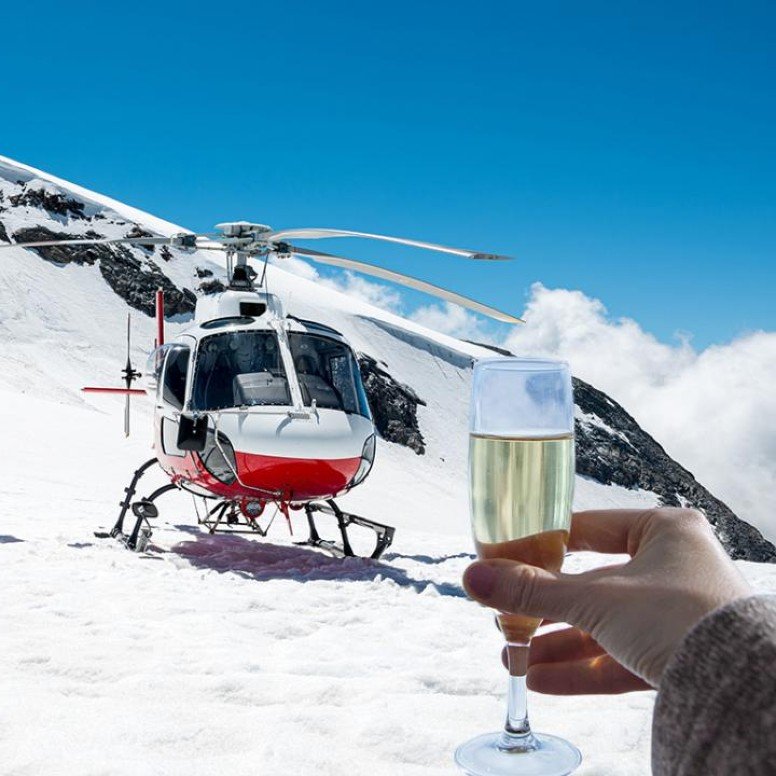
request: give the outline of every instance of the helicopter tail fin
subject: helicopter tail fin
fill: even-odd
[[[163,291],[160,287],[156,292],[155,303],[155,309],[157,328],[157,332],[156,347],[161,347],[164,343],[164,295]]]

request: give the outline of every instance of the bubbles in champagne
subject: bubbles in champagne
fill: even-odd
[[[555,571],[560,570],[565,552],[570,524],[574,479],[574,442],[572,434],[549,438],[507,438],[472,434],[470,438],[470,491],[472,526],[478,553],[482,558],[508,558]],[[501,614],[501,626],[508,641],[522,643],[529,641],[539,622],[532,618]]]

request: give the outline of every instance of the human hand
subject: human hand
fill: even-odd
[[[571,627],[538,636],[531,643],[527,681],[530,689],[554,694],[615,693],[658,686],[665,667],[686,634],[704,615],[751,592],[748,584],[725,553],[704,516],[696,510],[663,508],[648,510],[609,510],[574,513],[568,549],[632,555],[630,561],[620,566],[601,568],[578,574],[552,572],[504,559],[474,562],[464,573],[464,587],[472,598],[496,610],[568,623]]]

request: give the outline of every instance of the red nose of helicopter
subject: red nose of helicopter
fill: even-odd
[[[343,491],[353,484],[362,462],[362,457],[335,459],[294,459],[239,452],[235,452],[236,466],[239,477],[245,486],[273,490],[282,494],[283,499],[290,502],[330,498]]]

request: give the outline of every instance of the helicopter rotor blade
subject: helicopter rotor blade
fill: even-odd
[[[352,237],[370,239],[406,245],[460,256],[466,258],[477,260],[509,260],[513,257],[446,246],[418,240],[355,231],[318,228],[299,228],[282,230],[262,234],[262,238],[273,242],[300,239],[305,240],[312,239]]]
[[[292,252],[317,262],[345,269],[353,270],[415,289],[503,322],[514,324],[523,323],[523,319],[455,293],[416,278],[389,270],[367,263],[323,253],[309,249],[293,247]]]
[[[147,238],[119,238],[113,239],[109,238],[89,239],[56,240],[14,243],[4,244],[0,245],[0,249],[15,248],[33,248],[55,246],[101,245],[118,244],[143,245],[167,245],[171,244],[171,238],[167,237]]]

